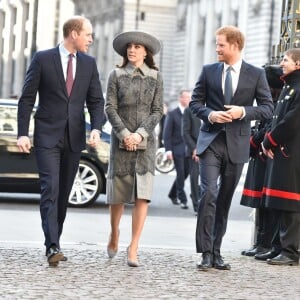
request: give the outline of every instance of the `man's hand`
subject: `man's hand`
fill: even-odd
[[[199,162],[200,159],[199,158],[196,153],[196,149],[194,149],[192,154],[192,158],[195,162]]]
[[[243,116],[244,112],[243,107],[234,105],[224,105],[225,108],[227,113],[233,118],[231,119],[241,119]]]
[[[17,145],[19,149],[20,152],[29,153],[30,153],[31,145],[31,144],[30,140],[28,136],[20,136],[17,141]]]
[[[209,116],[211,122],[214,123],[225,123],[232,122],[233,119],[230,113],[226,111],[213,111]]]
[[[261,143],[261,147],[263,151],[264,154],[271,159],[273,159],[274,158],[274,154],[272,150],[270,149],[268,150],[264,148],[263,143]]]
[[[168,151],[165,153],[167,160],[173,160],[173,155],[172,151]]]
[[[94,148],[99,144],[100,140],[100,134],[99,130],[93,129],[90,134],[90,137],[88,142],[89,146],[93,147]]]

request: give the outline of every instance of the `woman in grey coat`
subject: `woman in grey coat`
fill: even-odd
[[[155,163],[156,141],[154,129],[161,119],[163,112],[163,84],[161,75],[155,65],[153,57],[160,49],[160,42],[153,36],[141,31],[132,31],[122,33],[115,37],[113,44],[114,50],[123,57],[123,63],[111,72],[108,81],[105,110],[108,120],[112,125],[110,158],[107,182],[107,201],[110,206],[110,212],[111,232],[107,249],[108,256],[112,258],[118,253],[119,223],[124,210],[124,204],[130,203],[134,205],[132,213],[132,235],[131,242],[127,249],[127,262],[130,267],[138,267],[137,252],[138,244],[147,214],[148,207],[152,194],[155,171]]]

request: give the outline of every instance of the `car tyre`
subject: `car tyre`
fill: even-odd
[[[170,172],[174,170],[175,167],[174,162],[173,160],[169,160],[166,158],[165,149],[164,147],[157,149],[155,159],[155,166],[156,170],[160,172],[165,174]]]
[[[92,204],[99,196],[103,188],[104,182],[103,178],[100,172],[96,166],[92,163],[86,160],[80,160],[79,166],[74,182],[69,198],[69,202],[70,206],[77,207],[85,207]]]

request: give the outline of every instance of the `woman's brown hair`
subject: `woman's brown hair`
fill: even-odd
[[[144,63],[147,64],[148,67],[152,69],[158,70],[158,68],[155,64],[155,63],[152,52],[145,47],[147,54],[144,60]],[[117,65],[117,67],[122,68],[126,66],[129,61],[127,57],[127,53],[124,57],[123,55],[123,61],[121,65]]]

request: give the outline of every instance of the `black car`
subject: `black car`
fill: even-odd
[[[16,143],[17,137],[17,100],[4,99],[0,99],[0,192],[17,193],[40,193],[40,188],[36,162],[33,147],[30,154],[21,153],[18,148]],[[100,145],[95,149],[87,145],[86,150],[82,151],[79,167],[69,199],[69,205],[77,207],[82,207],[87,206],[95,201],[100,194],[105,194],[106,190],[106,176],[109,158],[109,134],[104,133],[101,139]],[[32,138],[34,122],[31,120],[29,129],[31,138]],[[90,127],[87,121],[87,135],[88,137]],[[34,115],[34,110],[32,116]]]

